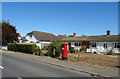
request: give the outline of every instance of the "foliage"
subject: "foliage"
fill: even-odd
[[[40,47],[38,46],[36,46],[36,49],[40,49]]]
[[[42,53],[41,49],[35,49],[35,50],[34,54],[37,55],[41,56],[42,55],[44,54]]]
[[[68,35],[68,37],[73,37],[73,35]]]
[[[39,55],[39,56],[43,55],[43,54],[39,46],[36,46],[35,52],[34,53],[35,55]]]
[[[21,52],[28,53],[29,54],[33,54],[35,51],[37,46],[34,44],[20,44],[12,43],[8,43],[7,47],[8,45],[8,50],[16,51]]]
[[[44,50],[48,50],[49,48],[48,47],[50,46],[45,46],[41,49]]]
[[[71,53],[75,53],[75,51],[74,47],[69,47],[69,52]]]
[[[2,45],[2,23],[0,23],[0,45]]]
[[[2,22],[2,45],[7,45],[7,43],[13,43],[18,40],[18,39],[15,27],[7,22]]]
[[[80,52],[76,49],[75,48],[75,53],[76,53]]]
[[[51,42],[48,47],[48,55],[52,57],[59,57],[61,55],[62,49],[62,44],[59,42]]]
[[[109,55],[113,55],[112,49],[106,54]]]
[[[14,43],[8,43],[7,45],[7,49],[12,51],[16,51],[17,48],[15,47],[18,46]]]
[[[77,53],[80,52],[76,49],[73,48],[75,47],[69,47],[69,52],[72,53]]]

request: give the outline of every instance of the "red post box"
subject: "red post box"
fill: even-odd
[[[67,43],[63,43],[62,46],[62,58],[63,60],[67,60],[68,54],[68,44]]]

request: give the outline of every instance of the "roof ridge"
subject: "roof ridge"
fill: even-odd
[[[40,32],[42,33],[53,34],[51,33],[39,31],[31,31],[34,32]]]

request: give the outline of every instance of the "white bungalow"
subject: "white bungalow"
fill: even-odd
[[[24,39],[27,39],[23,42],[26,43],[34,43],[41,48],[43,48],[43,47],[48,45],[48,43],[49,45],[51,41],[58,41],[59,39],[54,35],[50,33],[43,32],[37,31],[33,31],[29,33],[28,32]]]
[[[106,35],[92,36],[76,36],[76,33],[74,33],[73,37],[69,37],[63,38],[62,39],[63,42],[67,42],[69,45],[69,46],[73,47],[78,50],[88,52],[103,53],[107,53],[111,51],[114,53],[120,53],[120,42],[117,41],[119,41],[118,38],[120,38],[120,35],[110,35],[110,30],[109,32],[108,30]]]

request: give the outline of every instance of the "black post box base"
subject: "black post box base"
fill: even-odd
[[[68,60],[68,58],[66,57],[62,57],[63,60]]]

